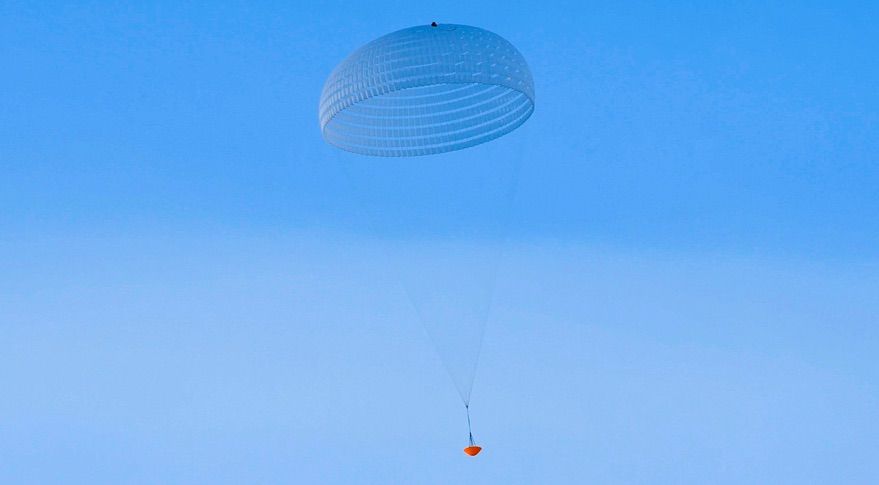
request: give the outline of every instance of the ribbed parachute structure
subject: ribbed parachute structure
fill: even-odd
[[[534,108],[534,89],[532,77],[524,58],[514,46],[500,36],[479,28],[462,25],[445,24],[410,27],[384,36],[357,50],[335,68],[324,85],[319,107],[320,126],[325,140],[343,150],[374,156],[414,156],[434,154],[471,147],[497,138],[514,130],[528,119]]]
[[[517,129],[534,113],[534,85],[530,71],[521,53],[501,36],[472,26],[434,23],[405,29],[380,37],[357,50],[335,67],[324,85],[319,104],[319,119],[322,135],[328,143],[343,150],[335,153],[355,182],[353,188],[366,194],[359,208],[373,212],[373,225],[389,243],[398,275],[417,314],[465,406],[470,431],[470,399],[486,323],[490,311],[506,217],[514,193],[522,151],[521,137],[509,137],[487,144]],[[471,431],[465,453],[473,457],[483,449],[475,444]],[[390,157],[380,163],[359,155]]]

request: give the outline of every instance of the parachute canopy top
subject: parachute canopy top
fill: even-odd
[[[354,52],[334,69],[324,85],[319,106],[320,127],[325,140],[343,150],[372,156],[415,156],[441,153],[471,147],[500,137],[516,129],[528,119],[534,108],[534,89],[532,77],[524,58],[512,44],[494,33],[469,25],[435,24],[406,28],[381,37]]]

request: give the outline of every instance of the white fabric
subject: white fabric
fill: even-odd
[[[414,156],[441,153],[481,144],[509,133],[526,121],[534,110],[534,89],[532,77],[524,58],[510,43],[496,34],[475,27],[447,24],[436,26],[416,26],[386,35],[357,50],[335,68],[325,83],[319,106],[319,119],[324,138],[330,143],[344,150],[367,155],[384,156]]]

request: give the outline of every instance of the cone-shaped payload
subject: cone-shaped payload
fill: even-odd
[[[469,446],[465,448],[464,447],[464,451],[467,455],[471,456],[475,456],[481,452],[482,448],[482,447],[473,445],[475,446]]]

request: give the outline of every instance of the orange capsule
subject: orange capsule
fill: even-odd
[[[472,445],[474,446],[469,446],[465,448],[464,447],[464,451],[467,455],[471,456],[475,456],[481,452],[482,448],[483,447]]]

